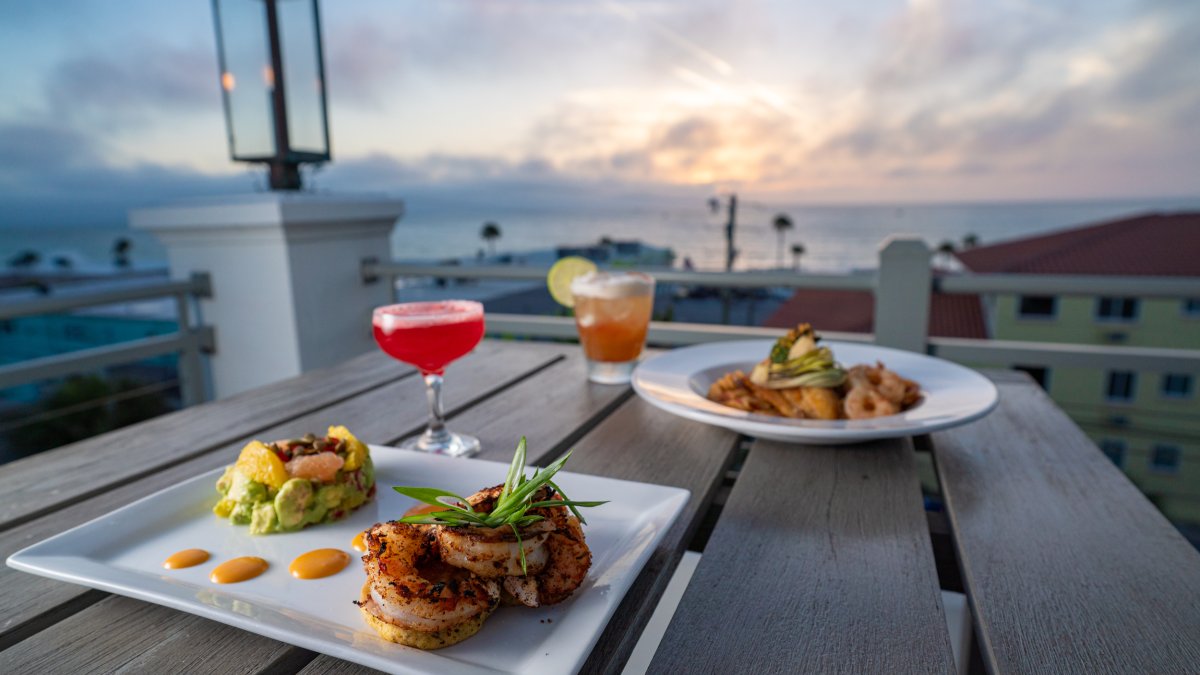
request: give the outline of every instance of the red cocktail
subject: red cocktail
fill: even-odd
[[[449,301],[445,302],[411,303],[382,307],[375,310],[373,318],[374,337],[384,352],[401,361],[415,366],[425,374],[442,374],[448,364],[468,353],[478,344],[484,332],[483,308],[479,303],[466,301]]]
[[[453,300],[449,301],[407,303],[378,307],[373,314],[373,330],[375,339],[386,354],[420,369],[426,383],[431,412],[429,425],[423,434],[402,444],[403,448],[457,456],[475,454],[479,449],[479,441],[473,437],[449,432],[445,428],[441,400],[441,388],[444,371],[449,364],[472,350],[479,342],[484,332],[483,305],[474,301]]]

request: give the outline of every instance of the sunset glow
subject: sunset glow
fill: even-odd
[[[868,0],[827,7],[781,0],[630,2],[607,0],[408,1],[324,3],[322,13],[334,162],[321,174],[330,188],[408,190],[424,185],[461,185],[478,193],[510,183],[568,185],[583,192],[623,185],[641,192],[722,185],[768,197],[813,201],[990,200],[1193,194],[1200,175],[1200,78],[1193,64],[1200,63],[1200,4],[1183,1],[1102,0],[1094,3],[974,3],[963,0]],[[28,68],[6,70],[0,124],[21,136],[74,137],[91,148],[67,165],[43,168],[7,160],[0,178],[6,184],[54,185],[45,172],[103,171],[133,185],[127,167],[160,167],[180,183],[210,192],[246,171],[227,156],[219,88],[207,84],[218,66],[208,4],[71,1],[56,14],[29,4],[14,5],[0,35],[10,61],[32,54]],[[225,72],[219,85],[229,91],[239,84]],[[69,38],[86,27],[90,40]]]

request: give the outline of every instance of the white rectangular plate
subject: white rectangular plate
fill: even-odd
[[[6,563],[16,569],[168,606],[322,653],[393,673],[471,674],[489,672],[558,673],[577,672],[644,563],[689,498],[688,490],[564,472],[555,479],[568,495],[577,500],[609,500],[609,504],[585,510],[587,539],[594,560],[586,581],[567,602],[547,608],[500,607],[474,637],[446,649],[426,652],[383,641],[364,623],[355,601],[366,578],[351,546],[354,536],[374,523],[397,518],[415,502],[391,490],[396,485],[440,487],[463,495],[503,482],[508,465],[482,460],[445,458],[373,445],[378,498],[340,522],[307,528],[297,533],[251,536],[245,526],[234,526],[210,513],[217,499],[215,485],[220,469],[201,475],[13,554]],[[309,549],[341,548],[355,556],[345,571],[321,580],[298,580],[288,574],[288,564]],[[223,561],[246,555],[262,556],[272,567],[260,577],[238,584],[216,585],[207,580],[210,570]],[[201,547],[213,555],[206,564],[174,571],[162,569],[162,561],[175,551]]]

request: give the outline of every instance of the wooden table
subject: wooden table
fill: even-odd
[[[574,447],[570,470],[688,488],[693,496],[623,601],[585,665],[585,672],[620,672],[685,549],[702,550],[702,558],[650,667],[652,672],[950,672],[954,667],[939,588],[963,586],[973,611],[977,666],[993,672],[1175,672],[1200,669],[1200,556],[1030,379],[995,372],[1002,396],[999,409],[980,422],[935,435],[845,447],[800,447],[741,438],[731,432],[676,418],[644,404],[625,387],[588,384],[577,346],[488,341],[450,370],[445,391],[453,428],[480,436],[486,458],[507,460],[519,435],[530,437],[532,459],[541,464]],[[0,467],[0,554],[5,555],[175,482],[232,461],[251,438],[279,438],[342,422],[368,441],[390,445],[421,430],[425,414],[424,391],[415,373],[380,354],[367,354],[344,365],[166,416]],[[357,666],[171,609],[13,571],[0,567],[0,672],[352,672]],[[944,512],[927,513],[917,471],[925,452],[932,456]]]

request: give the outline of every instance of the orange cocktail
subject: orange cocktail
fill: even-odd
[[[593,272],[577,278],[571,283],[571,293],[574,298],[576,323],[584,353],[588,360],[589,380],[605,383],[627,383],[643,348],[653,305],[655,283],[652,277],[638,272]]]

